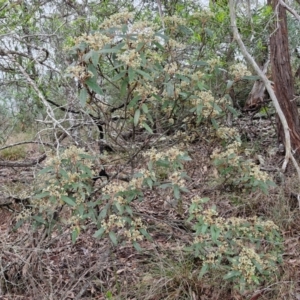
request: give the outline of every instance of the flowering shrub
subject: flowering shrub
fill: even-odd
[[[71,226],[72,230],[72,239],[76,240],[82,224],[95,213],[88,200],[92,190],[92,180],[94,173],[91,168],[94,163],[94,158],[83,150],[74,146],[71,146],[59,155],[49,156],[46,161],[44,169],[38,173],[37,181],[40,186],[40,190],[36,191],[31,200],[31,212],[30,214],[25,211],[18,217],[21,219],[27,219],[32,215],[33,226],[44,226],[50,232],[60,224],[65,224]]]
[[[177,200],[180,199],[181,192],[189,192],[185,187],[185,181],[187,177],[185,172],[183,166],[182,162],[190,160],[189,156],[188,156],[182,151],[177,147],[172,147],[164,152],[160,152],[155,149],[152,149],[144,153],[144,156],[149,159],[148,168],[157,175],[156,177],[167,182],[159,185],[159,187],[165,189],[167,188],[172,190],[174,194],[174,198]]]
[[[63,224],[70,226],[72,230],[72,241],[76,240],[86,221],[93,222],[97,227],[94,237],[99,238],[106,234],[115,245],[124,240],[132,243],[136,248],[140,249],[138,242],[145,237],[150,238],[140,217],[136,217],[131,202],[143,200],[143,192],[145,188],[152,188],[155,184],[163,188],[169,187],[173,189],[176,200],[180,197],[180,191],[186,191],[184,184],[184,177],[182,161],[190,159],[184,153],[175,147],[168,149],[164,154],[152,149],[144,153],[144,156],[149,158],[148,169],[139,169],[129,182],[109,182],[103,186],[101,195],[97,197],[93,194],[92,178],[95,174],[91,169],[94,163],[94,158],[89,155],[82,149],[71,146],[59,155],[49,157],[46,162],[45,167],[38,175],[38,181],[41,181],[40,190],[36,192],[31,201],[32,212],[25,210],[19,215],[19,219],[23,221],[31,216],[34,226],[44,226],[50,232]],[[166,174],[169,183],[162,186],[157,179],[162,168]]]
[[[264,221],[260,218],[256,217],[242,218],[231,217],[226,219],[219,216],[215,207],[204,209],[204,204],[208,202],[209,198],[202,198],[195,196],[192,201],[189,211],[190,215],[189,220],[194,222],[195,237],[191,246],[186,249],[202,260],[202,268],[199,275],[201,277],[215,270],[223,275],[223,279],[231,281],[238,286],[241,291],[246,288],[251,289],[265,281],[274,278],[274,273],[276,273],[278,264],[282,261],[282,238],[278,227],[271,221]]]
[[[106,119],[111,119],[112,111],[122,118],[123,126],[131,126],[144,129],[153,134],[153,128],[159,128],[160,131],[169,130],[171,126],[179,126],[185,118],[185,123],[197,125],[204,121],[221,117],[231,104],[227,98],[215,96],[204,84],[212,75],[207,73],[214,72],[221,63],[218,59],[211,59],[207,63],[190,61],[192,56],[187,54],[188,48],[178,36],[182,36],[182,32],[193,34],[189,30],[184,19],[178,16],[164,17],[165,31],[159,30],[159,25],[151,21],[145,20],[139,20],[132,22],[135,14],[125,11],[109,17],[99,25],[99,30],[89,35],[83,35],[74,39],[74,47],[70,49],[71,53],[76,54],[78,59],[77,63],[69,67],[69,75],[77,79],[81,84],[82,88],[79,94],[80,103],[84,106],[88,105]],[[114,109],[118,107],[123,109]]]
[[[216,148],[213,152],[211,156],[222,180],[227,184],[244,189],[260,189],[266,193],[267,193],[268,187],[274,184],[271,180],[266,172],[260,170],[259,166],[255,164],[252,160],[245,158],[245,154],[241,156],[241,144],[238,131],[234,128],[224,127],[225,126],[217,128],[216,132],[216,136],[223,141],[224,146],[221,148]]]
[[[187,191],[184,187],[184,175],[182,171],[183,167],[182,162],[189,159],[184,152],[173,146],[165,152],[160,152],[154,149],[150,149],[142,154],[149,160],[148,169],[142,169],[138,170],[132,179],[128,182],[111,182],[103,188],[103,198],[109,203],[109,207],[107,206],[101,211],[98,218],[101,221],[99,230],[95,233],[94,237],[100,237],[104,234],[108,234],[112,241],[116,244],[122,239],[132,242],[137,249],[140,249],[138,242],[145,237],[150,238],[141,219],[134,216],[134,212],[131,203],[136,200],[143,201],[143,194],[144,190],[157,186],[161,188],[171,188],[174,192],[174,198],[179,199],[181,191]],[[169,183],[160,184],[160,180],[166,179]],[[160,179],[162,172],[164,173],[164,177]]]

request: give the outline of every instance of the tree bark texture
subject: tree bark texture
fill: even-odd
[[[279,0],[268,0],[268,4],[271,5],[275,14],[275,20],[270,39],[270,55],[272,74],[274,85],[274,90],[282,110],[287,120],[290,132],[292,149],[293,149],[298,157],[300,156],[300,132],[299,117],[296,102],[294,101],[295,97],[294,83],[292,73],[288,43],[288,35],[286,13],[285,8],[279,4]],[[277,121],[277,131],[279,142],[283,142],[285,141],[283,128],[279,119]]]

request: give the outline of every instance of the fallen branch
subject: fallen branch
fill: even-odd
[[[0,151],[5,149],[10,148],[21,145],[30,144],[42,144],[44,146],[53,147],[53,144],[41,142],[33,141],[23,141],[21,142],[20,142],[8,145],[0,148]]]
[[[36,159],[28,161],[19,161],[15,162],[3,160],[1,161],[0,159],[0,166],[5,167],[29,167],[34,166],[40,163],[47,158],[47,154],[43,153],[45,154],[42,155]],[[53,146],[56,147],[58,143],[62,141],[63,139],[67,137],[67,134],[64,132],[60,134],[56,142]],[[20,143],[17,143],[13,145],[17,145]],[[5,147],[1,149],[4,149],[8,147]]]
[[[45,160],[47,156],[48,155],[44,154],[42,155],[36,159],[28,161],[19,161],[15,162],[9,161],[0,161],[0,166],[5,167],[30,167],[36,165],[40,163],[44,160]]]

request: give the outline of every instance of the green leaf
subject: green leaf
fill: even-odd
[[[209,265],[206,263],[204,263],[200,271],[198,278],[200,279],[207,273]]]
[[[208,66],[208,63],[204,61],[197,61],[193,63],[196,65],[199,66]]]
[[[259,278],[253,275],[252,274],[251,278],[253,282],[257,285],[259,285],[260,284],[259,279]]]
[[[143,122],[142,125],[149,133],[153,134],[153,132],[151,128],[149,127],[147,123]]]
[[[140,112],[141,114],[140,109],[138,109],[135,111],[134,120],[134,124],[136,127],[139,121],[140,115]]]
[[[91,59],[94,66],[97,67],[98,63],[99,63],[99,59],[101,54],[97,51],[92,51],[91,55]]]
[[[256,260],[254,260],[252,261],[255,266],[260,273],[263,274],[264,269],[263,268]]]
[[[213,242],[216,243],[217,243],[218,237],[219,239],[220,229],[218,228],[214,225],[212,225],[210,229],[211,233],[211,237]]]
[[[166,184],[162,184],[158,187],[160,188],[164,188],[163,189],[171,187],[173,185],[170,183],[164,183]]]
[[[147,104],[143,103],[141,109],[142,107],[143,112],[146,114],[149,112]]]
[[[168,82],[166,85],[166,90],[168,97],[172,98],[173,96],[174,98],[174,86],[173,82]]]
[[[201,90],[202,92],[202,90],[206,90],[206,88],[203,82],[202,81],[198,81],[200,82],[197,82],[197,85],[200,91]]]
[[[107,206],[103,208],[99,214],[98,219],[102,220],[103,219],[107,216],[108,206],[109,208],[108,204]]]
[[[13,230],[16,230],[22,226],[25,221],[25,219],[20,219],[17,223],[13,228]]]
[[[229,80],[228,79],[226,89],[230,89],[232,86],[234,82],[235,81]]]
[[[81,203],[78,208],[77,211],[78,209],[78,214],[81,218],[84,214],[84,209],[85,211],[84,205],[85,204]]]
[[[180,74],[176,74],[176,78],[180,79],[181,80],[189,83],[190,81],[190,79],[189,78],[185,76]]]
[[[117,238],[114,232],[110,231],[109,234],[110,239],[115,246],[118,244]]]
[[[201,231],[200,229],[201,234],[203,234],[203,236],[206,232],[208,228],[208,224],[203,224],[201,227]]]
[[[119,73],[114,77],[112,79],[113,82],[120,80],[121,78],[125,77],[125,76],[127,73],[127,71],[123,71]]]
[[[61,196],[61,200],[68,204],[68,205],[72,206],[76,206],[76,204],[73,199],[67,196],[63,196],[65,195]]]
[[[53,171],[53,167],[51,166],[49,166],[45,168],[38,172],[38,175],[42,175],[49,172],[49,171]]]
[[[191,192],[190,191],[190,190],[184,187],[180,187],[180,191],[187,193]]]
[[[117,48],[105,48],[100,50],[99,49],[99,54],[104,54],[117,53],[121,50]]]
[[[128,79],[126,78],[122,81],[120,91],[120,96],[121,98],[124,97],[125,93],[126,94],[128,83]]]
[[[165,46],[163,46],[158,42],[153,42],[154,45],[159,49],[164,51],[165,50],[164,47]]]
[[[185,161],[191,161],[192,160],[191,157],[186,154],[185,154],[179,158],[182,160]]]
[[[31,217],[38,222],[43,224],[47,225],[47,223],[44,218],[43,218],[40,216],[36,215],[36,216]]]
[[[89,64],[88,67],[88,71],[90,71],[92,73],[94,77],[92,78],[97,78],[97,70],[93,64]]]
[[[229,113],[230,111],[234,116],[238,116],[239,114],[232,106],[228,105],[227,106],[226,108],[228,109]]]
[[[101,238],[101,237],[105,231],[106,230],[102,227],[94,233],[93,237],[96,238]]]
[[[146,180],[147,184],[150,188],[151,190],[153,186],[153,182],[151,178],[147,178]]]
[[[124,212],[124,208],[123,205],[121,205],[117,200],[115,203],[115,206],[121,214]]]
[[[139,42],[136,47],[136,51],[140,53],[140,50],[145,46],[145,42]]]
[[[85,107],[87,98],[88,96],[87,90],[84,88],[80,90],[79,97],[80,103],[82,107]]]
[[[212,124],[215,129],[217,130],[219,127],[215,119],[213,118],[212,117],[211,122]]]
[[[155,36],[159,36],[160,37],[167,41],[169,40],[169,37],[161,32],[157,32],[156,31]]]
[[[131,67],[129,67],[128,72],[129,83],[132,83],[135,79],[136,75],[136,71]]]
[[[131,217],[133,215],[133,211],[131,207],[127,205],[125,206],[125,210]]]
[[[180,191],[178,185],[176,185],[178,184],[174,185],[173,192],[174,190],[174,195],[175,199],[180,199]]]
[[[223,279],[227,280],[232,278],[239,277],[241,276],[241,272],[239,271],[231,271],[227,273],[223,278]]]
[[[106,293],[106,298],[111,299],[113,299],[112,293],[113,292],[109,291],[107,292]]]
[[[138,230],[141,232],[141,233],[147,240],[152,241],[153,241],[152,237],[151,236],[146,230],[147,229],[142,228]]]
[[[142,252],[142,249],[140,245],[138,245],[140,244],[135,241],[132,242],[134,243],[132,243],[134,247],[138,252]]]
[[[136,107],[136,105],[141,98],[140,95],[135,96],[130,102],[129,101],[128,108],[135,107]]]
[[[75,227],[72,232],[71,238],[72,240],[73,245],[76,241],[78,237],[80,232],[80,228],[79,227]]]
[[[46,197],[50,195],[50,193],[48,192],[45,192],[37,194],[32,197],[34,199],[41,199]]]
[[[104,95],[103,91],[102,90],[96,81],[95,77],[91,77],[89,78],[85,81],[85,82],[90,89],[96,93],[100,95]]]
[[[197,105],[196,110],[197,115],[201,115],[202,114],[203,104],[202,105],[201,103]]]
[[[145,72],[139,69],[134,70],[139,74],[142,75],[142,76],[150,81],[154,81],[153,80],[152,76]]]

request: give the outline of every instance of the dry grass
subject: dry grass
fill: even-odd
[[[4,149],[0,151],[0,157],[4,160],[16,161],[25,159],[30,153],[33,153],[38,151],[38,146],[35,144],[28,143],[14,146],[10,147],[10,145],[18,144],[19,143],[32,140],[34,136],[33,135],[32,133],[18,132],[20,133],[15,133],[9,136],[5,141],[5,143],[0,146],[0,149]]]

